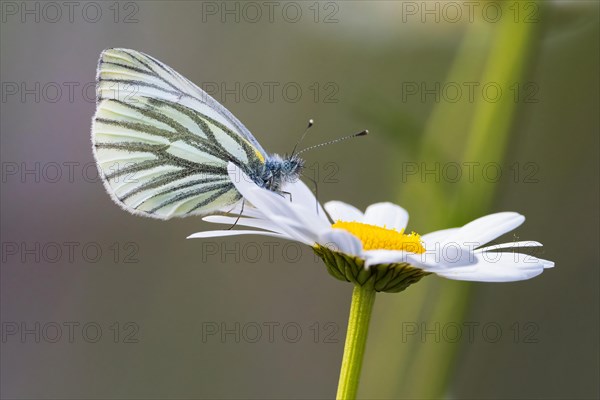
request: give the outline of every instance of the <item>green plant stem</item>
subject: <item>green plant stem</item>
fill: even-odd
[[[361,286],[355,285],[353,291],[346,338],[343,357],[340,374],[336,399],[341,400],[351,400],[356,398],[360,375],[372,311],[376,293],[374,289],[368,285]]]

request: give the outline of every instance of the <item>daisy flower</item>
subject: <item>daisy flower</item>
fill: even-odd
[[[501,212],[479,218],[459,228],[445,229],[421,235],[406,231],[409,218],[408,212],[400,206],[390,203],[378,203],[371,205],[363,212],[351,205],[338,201],[327,202],[322,208],[306,185],[300,181],[286,184],[284,188],[288,194],[283,196],[259,187],[236,167],[230,163],[229,174],[237,189],[253,207],[246,205],[241,215],[239,206],[229,212],[228,216],[219,215],[203,217],[206,222],[232,225],[238,220],[236,225],[254,228],[241,230],[218,230],[195,233],[188,238],[202,238],[250,234],[270,236],[297,241],[310,246],[324,261],[330,274],[336,278],[360,285],[372,285],[376,291],[393,292],[401,291],[424,276],[432,273],[445,278],[464,281],[503,282],[526,280],[541,274],[544,269],[554,267],[553,262],[517,252],[526,247],[543,246],[536,241],[523,241],[487,246],[491,241],[515,229],[524,222],[525,217],[515,212]]]

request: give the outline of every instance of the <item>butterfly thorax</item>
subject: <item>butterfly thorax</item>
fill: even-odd
[[[303,167],[304,167],[304,160],[296,156],[288,156],[282,157],[276,154],[272,154],[267,157],[261,172],[258,177],[257,185],[281,194],[283,185],[287,182],[295,182],[299,177]]]

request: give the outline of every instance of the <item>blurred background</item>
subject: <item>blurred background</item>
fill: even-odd
[[[190,233],[216,228],[196,218],[160,221],[130,215],[112,203],[98,179],[91,152],[90,123],[94,110],[94,83],[97,58],[104,48],[125,47],[152,54],[202,87],[233,112],[270,152],[288,153],[311,117],[317,122],[305,142],[306,146],[369,128],[370,136],[306,153],[307,173],[319,182],[320,201],[343,200],[362,208],[379,201],[394,201],[410,211],[409,228],[421,233],[463,224],[487,213],[511,210],[527,215],[526,224],[498,241],[537,240],[546,246],[535,255],[555,261],[557,267],[530,281],[501,284],[455,282],[432,276],[399,294],[379,294],[376,301],[359,392],[361,398],[475,398],[479,399],[598,398],[599,394],[599,215],[599,81],[599,9],[597,1],[408,2],[280,2],[164,1],[74,2],[5,1],[1,3],[1,155],[2,161],[1,396],[8,399],[261,398],[330,398],[335,396],[352,286],[332,279],[308,247],[261,237],[185,240]]]

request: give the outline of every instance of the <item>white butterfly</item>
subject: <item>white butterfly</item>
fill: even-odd
[[[294,181],[300,174],[305,161],[294,155],[283,157],[266,152],[243,124],[225,108],[205,92],[168,66],[148,55],[130,49],[108,49],[101,54],[97,72],[97,107],[92,126],[92,141],[95,158],[105,186],[113,199],[126,210],[133,213],[163,219],[182,216],[210,214],[239,202],[242,197],[228,176],[227,165],[231,161],[259,186],[282,194],[283,182]]]

